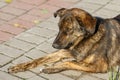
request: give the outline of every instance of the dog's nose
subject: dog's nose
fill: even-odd
[[[54,44],[51,46],[58,49],[59,47],[59,45],[58,44]]]

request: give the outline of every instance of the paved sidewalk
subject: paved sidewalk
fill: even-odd
[[[10,3],[9,4],[4,1],[6,0],[0,0],[0,80],[64,80],[108,80],[108,73],[103,74],[97,73],[99,74],[91,74],[83,72],[69,70],[71,71],[65,71],[60,73],[54,74],[38,74],[39,72],[40,67],[24,72],[22,72],[15,74],[8,74],[7,72],[7,68],[12,65],[38,58],[47,55],[47,54],[56,50],[51,45],[58,31],[57,22],[58,24],[58,18],[53,18],[53,13],[58,9],[62,7],[70,8],[72,7],[76,7],[81,8],[89,12],[95,16],[100,16],[106,18],[113,17],[120,13],[120,0],[14,0]]]

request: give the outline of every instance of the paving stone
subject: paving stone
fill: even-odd
[[[26,80],[46,80],[38,76],[36,76],[28,79]]]
[[[51,17],[45,21],[48,22],[52,22],[56,25],[58,25],[59,19],[61,18],[57,17],[56,18],[52,16],[53,17]]]
[[[13,58],[11,58],[7,56],[0,54],[0,66],[2,66],[11,61]]]
[[[75,3],[79,2],[81,0],[61,0],[63,1]]]
[[[5,7],[0,10],[1,11],[2,11],[6,13],[12,14],[17,16],[21,15],[26,12],[26,11],[19,9],[8,6]]]
[[[9,6],[14,7],[16,8],[25,10],[29,10],[35,7],[35,5],[25,3],[18,0],[14,0],[14,2],[13,0],[11,4],[9,4]]]
[[[79,8],[84,10],[91,14],[96,10],[88,8],[81,6],[83,7],[78,7],[81,5],[75,5],[70,8]]]
[[[53,48],[52,45],[52,44],[45,42],[36,47],[36,49],[38,49],[47,53],[50,53],[57,50],[58,49]]]
[[[53,13],[51,12],[49,12],[43,9],[34,9],[30,11],[29,10],[28,14],[41,17],[41,19],[46,19],[50,17]]]
[[[40,21],[41,23],[42,19],[40,17],[32,15],[26,14],[22,15],[18,18],[21,20],[29,21],[30,22],[35,23],[35,21]]]
[[[26,72],[21,72],[13,74],[19,77],[27,79],[28,78],[30,78],[36,75],[36,74],[33,73],[29,71],[24,71]]]
[[[0,25],[5,24],[6,24],[6,21],[5,20],[1,20],[0,18]]]
[[[22,33],[14,38],[20,39],[24,41],[25,41],[35,44],[39,44],[45,41],[46,39],[36,35],[27,33],[23,32],[25,33]]]
[[[73,79],[66,76],[64,76],[60,74],[42,74],[44,73],[40,74],[40,76],[42,76],[49,80],[64,80],[62,79],[67,80],[73,80]]]
[[[0,68],[0,71],[7,72],[8,72],[8,68],[14,65],[15,64],[10,63]]]
[[[14,38],[15,39],[12,39],[4,43],[5,44],[6,44],[13,47],[26,51],[27,51],[35,47],[37,45],[32,44],[19,40],[18,40]]]
[[[8,23],[14,26],[14,27],[17,27],[17,26],[15,26],[16,24],[20,26],[18,26],[20,28],[26,29],[29,29],[35,26],[35,24],[28,21],[22,20],[21,20],[18,18],[15,19],[8,22]]]
[[[21,79],[20,79],[9,74],[4,72],[0,71],[0,79],[3,80],[23,80]]]
[[[101,4],[104,5],[111,1],[112,0],[95,0],[97,1],[93,0],[83,0],[83,2],[93,3],[97,4]]]
[[[45,3],[47,0],[33,0],[35,1],[31,0],[20,0],[22,1],[29,4],[38,5]]]
[[[48,13],[53,13],[60,8],[58,7],[46,4],[44,4],[37,7],[38,8],[42,10],[45,10],[47,14]]]
[[[73,3],[66,2],[59,0],[55,1],[57,0],[49,0],[46,4],[52,5],[60,7],[63,7],[63,4],[65,8],[67,8],[71,6],[72,4]]]
[[[5,41],[0,40],[0,44],[4,42]]]
[[[105,80],[109,80],[109,73],[100,73],[94,74],[95,73],[91,74],[91,75]]]
[[[0,31],[0,40],[2,41],[6,41],[12,38],[14,35],[4,32]]]
[[[11,47],[4,45],[0,45],[0,53],[1,53],[10,57],[16,58],[17,57],[23,54],[25,52],[14,48],[11,48]]]
[[[0,30],[3,31],[16,35],[24,31],[25,29],[20,28],[12,26],[13,25],[4,24],[0,26]]]
[[[32,60],[24,56],[21,57],[16,59],[17,60],[12,61],[13,64],[17,64],[24,63]]]
[[[104,8],[108,9],[119,12],[120,10],[120,6],[119,5],[115,5],[110,3],[111,4],[106,5]]]
[[[7,5],[5,2],[0,2],[0,8],[1,8]]]
[[[45,53],[37,49],[34,49],[30,51],[25,54],[26,56],[32,58],[32,59],[36,59],[42,57],[46,55]]]
[[[84,76],[79,78],[78,80],[101,80],[101,79],[93,77],[88,75],[84,75]]]
[[[40,27],[49,29],[58,31],[58,25],[56,23],[52,23],[48,21],[49,22],[46,21],[41,23],[38,25]]]
[[[120,0],[112,0],[111,3],[115,5],[120,5]]]
[[[79,3],[73,6],[74,7],[76,7],[84,9],[87,11],[91,11],[88,13],[91,13],[100,8],[102,5],[97,4],[93,4],[84,2],[80,2],[82,3]]]
[[[41,36],[46,38],[50,38],[54,36],[56,33],[56,31],[48,29],[36,27],[33,28],[27,31],[26,32],[30,33]],[[47,26],[47,25],[46,24],[46,26]]]
[[[76,79],[83,73],[79,71],[67,70],[69,71],[65,71],[61,72],[61,73],[74,79]]]
[[[102,18],[111,18],[103,14],[95,14],[97,13],[93,14],[93,16],[98,16]]]
[[[0,19],[7,21],[14,19],[16,16],[9,14],[1,12],[0,13]]]
[[[105,18],[110,18],[115,16],[119,14],[118,12],[110,10],[108,10],[104,8],[102,9],[101,9],[93,14],[98,15],[103,15],[107,17]]]
[[[53,44],[54,41],[57,35],[51,38],[46,41],[47,42],[51,44]]]

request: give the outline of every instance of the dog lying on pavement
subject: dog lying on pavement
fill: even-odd
[[[35,68],[35,67],[53,63],[53,65],[47,67],[41,70],[41,72],[46,73],[55,73],[60,72],[66,70],[78,70],[83,71],[96,73],[100,72],[101,73],[106,72],[110,69],[109,68],[120,65],[120,20],[120,15],[117,16],[113,18],[105,19],[98,17],[94,17],[87,12],[81,9],[77,8],[73,8],[69,9],[62,8],[58,10],[54,13],[54,14],[55,17],[59,16],[60,18],[58,25],[59,27],[59,32],[55,40],[54,41],[52,46],[55,48],[60,49],[57,51],[52,53],[47,55],[47,56],[36,59],[30,62],[25,62],[9,68],[7,72],[14,73],[22,71],[25,71],[29,69]]]

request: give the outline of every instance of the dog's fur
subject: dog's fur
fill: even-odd
[[[59,27],[59,31],[58,35],[53,43],[52,47],[59,49],[58,51],[48,55],[44,57],[38,58],[40,59],[35,59],[34,61],[25,63],[19,64],[10,68],[9,67],[9,72],[15,72],[24,71],[35,67],[39,65],[42,65],[51,63],[55,64],[43,69],[42,68],[42,72],[47,73],[54,73],[66,70],[77,70],[89,72],[95,72],[93,73],[100,72],[107,72],[109,68],[120,65],[120,21],[120,15],[119,15],[116,17],[108,19],[103,19],[98,17],[94,17],[92,16],[87,12],[83,10],[77,8],[73,8],[69,9],[62,8],[55,12],[54,15],[55,17],[59,16],[60,18],[58,25]],[[64,61],[62,61],[64,59],[68,59]]]

